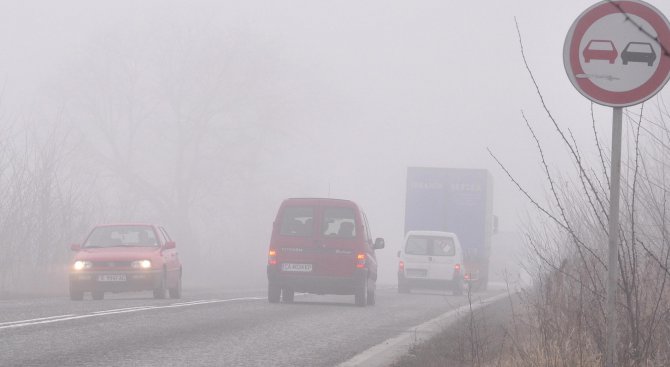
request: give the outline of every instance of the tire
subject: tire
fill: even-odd
[[[92,299],[95,300],[103,300],[104,298],[104,292],[102,291],[94,291],[90,294],[92,294]]]
[[[280,300],[281,292],[281,288],[275,285],[269,284],[268,287],[268,301],[271,303],[278,303]]]
[[[282,301],[285,303],[293,303],[294,301],[295,292],[294,291],[292,288],[283,288],[281,291],[282,297]]]
[[[163,275],[159,286],[160,287],[153,290],[153,298],[156,299],[165,299],[166,297],[166,275],[165,271],[163,271]]]
[[[182,279],[181,270],[176,285],[174,288],[170,288],[169,291],[169,297],[173,299],[180,299],[182,295]]]
[[[398,288],[398,293],[405,294],[411,293],[410,292],[410,288],[408,284],[407,284],[405,280],[399,276],[398,279],[398,283],[397,290]]]
[[[70,289],[69,293],[70,295],[70,299],[73,301],[82,301],[84,296],[84,292],[71,289]]]
[[[367,275],[362,284],[357,290],[354,296],[354,302],[356,306],[361,307],[365,307],[367,303],[368,287],[368,282]]]
[[[372,306],[376,304],[376,291],[374,288],[372,291],[368,290],[367,295],[367,305]]]

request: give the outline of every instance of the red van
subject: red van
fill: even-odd
[[[176,249],[176,245],[163,227],[151,224],[113,224],[95,226],[82,244],[72,244],[71,249],[76,252],[71,267],[69,276],[70,284],[70,296],[72,300],[82,300],[85,292],[91,292],[92,298],[97,300],[104,299],[104,292],[152,291],[155,299],[165,298],[168,291],[171,298],[181,298],[182,284],[182,267]]]
[[[267,273],[268,279],[268,299],[270,303],[285,302],[293,302],[295,292],[322,294],[354,295],[356,306],[374,305],[377,274],[377,262],[374,250],[384,248],[384,239],[378,238],[373,242],[365,213],[353,201],[336,199],[300,198],[292,198],[284,201],[281,205],[274,222],[268,257]]]

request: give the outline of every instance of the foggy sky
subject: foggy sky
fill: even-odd
[[[259,76],[254,93],[270,90],[267,95],[246,95],[243,102],[264,112],[268,103],[277,103],[276,114],[257,114],[258,123],[269,131],[279,130],[272,138],[248,143],[258,157],[255,170],[276,189],[256,193],[268,205],[261,210],[257,239],[268,241],[274,212],[283,198],[298,196],[327,196],[354,199],[367,211],[374,236],[385,236],[390,248],[381,257],[391,259],[402,235],[406,167],[411,166],[486,168],[493,172],[495,187],[494,212],[500,217],[501,229],[515,230],[528,205],[485,151],[489,146],[531,192],[543,198],[543,177],[537,151],[520,115],[523,109],[544,146],[552,170],[571,170],[570,162],[540,104],[521,59],[514,18],[519,22],[527,58],[553,114],[566,129],[570,128],[588,159],[596,158],[590,118],[590,103],[571,86],[561,62],[564,37],[574,19],[594,1],[463,1],[304,1],[121,1],[107,2],[73,1],[0,2],[0,74],[4,82],[3,106],[15,110],[41,108],[63,85],[63,77],[83,61],[92,46],[114,33],[140,36],[171,28],[192,29],[208,27],[243,44],[248,62],[267,63],[267,74]],[[609,144],[611,110],[595,106],[598,133]],[[670,2],[649,1],[665,14],[670,14]],[[229,220],[250,220],[239,214]],[[237,188],[253,193],[254,186]]]

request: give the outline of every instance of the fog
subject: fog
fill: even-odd
[[[593,142],[591,104],[572,87],[562,67],[562,44],[572,21],[594,1],[459,2],[442,1],[52,1],[7,2],[0,4],[0,189],[8,191],[1,209],[0,248],[6,248],[0,291],[66,291],[68,243],[81,242],[93,224],[115,222],[163,223],[175,239],[184,265],[184,286],[262,287],[265,285],[266,253],[277,208],[285,197],[334,197],[354,200],[366,210],[374,237],[385,237],[387,249],[378,251],[381,282],[394,284],[397,252],[402,236],[407,166],[487,168],[494,177],[494,211],[507,240],[529,217],[526,201],[487,152],[488,147],[530,193],[545,200],[544,176],[536,146],[522,118],[522,110],[541,140],[551,171],[569,170],[573,166],[563,145],[557,139],[521,58],[516,16],[528,61],[554,116],[571,131],[588,159],[598,156]],[[594,105],[596,129],[603,140],[608,143],[611,125],[611,109]],[[25,178],[43,195],[32,211],[26,209],[33,196],[11,184]],[[494,248],[512,267],[515,260],[503,247]],[[650,2],[661,11],[670,15],[670,2]],[[498,246],[518,246],[512,241],[499,241]]]

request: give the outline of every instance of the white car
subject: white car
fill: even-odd
[[[403,293],[408,293],[414,288],[451,290],[456,296],[463,293],[463,273],[461,269],[463,262],[463,253],[460,243],[456,234],[450,232],[432,231],[409,231],[406,235],[402,248],[398,253],[399,260],[398,279],[398,292]]]

